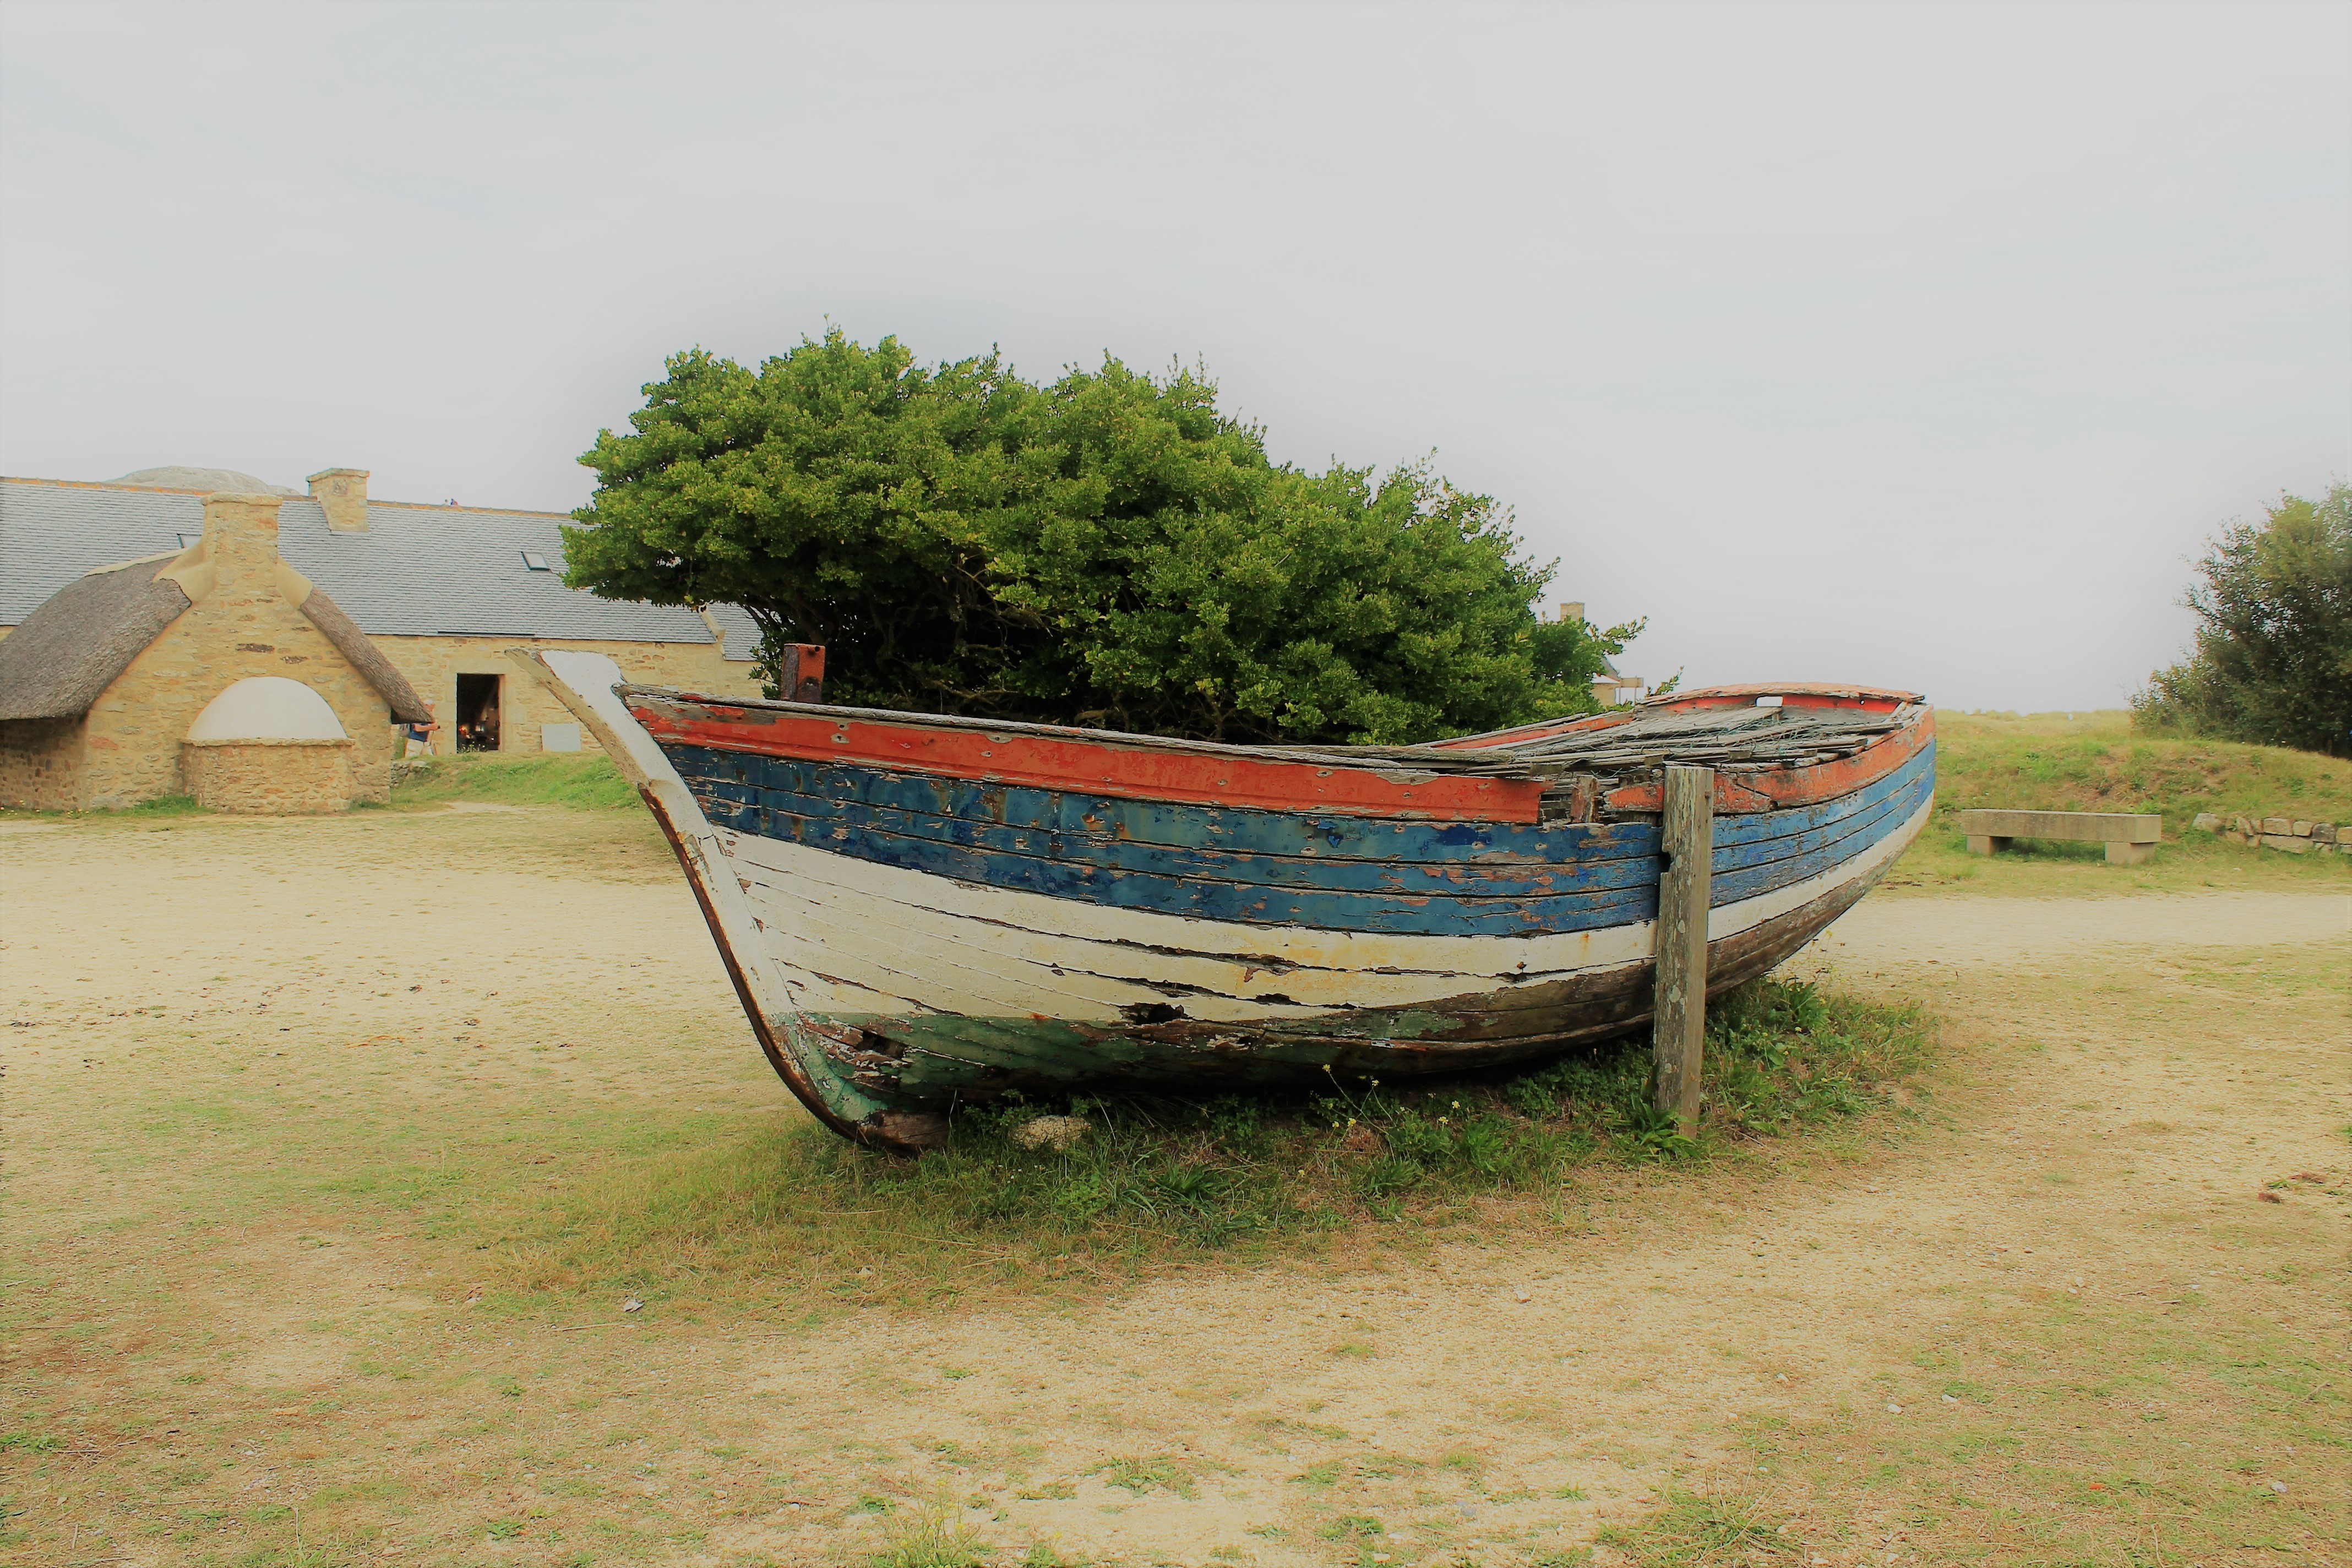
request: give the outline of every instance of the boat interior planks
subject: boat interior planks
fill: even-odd
[[[1135,1083],[1202,1089],[1297,1081],[1330,1069],[1430,1074],[1520,1061],[1643,1026],[1650,1013],[1660,867],[1658,791],[1669,763],[1717,770],[1707,930],[1709,991],[1720,992],[1779,963],[1864,893],[1924,825],[1934,795],[1933,711],[1915,693],[1843,687],[1718,688],[1653,700],[1643,707],[1417,747],[1259,747],[784,702],[725,700],[630,684],[602,654],[517,653],[603,742],[669,834],[762,1047],[788,1086],[835,1131],[880,1148],[912,1152],[947,1137],[956,1106],[1003,1095]]]

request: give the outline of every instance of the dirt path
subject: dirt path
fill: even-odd
[[[2248,1542],[2199,1562],[2343,1562],[2343,1483],[2319,1435],[2343,1410],[2315,1391],[2309,1438],[2234,1366],[2252,1357],[2314,1391],[2344,1387],[2343,1319],[2330,1280],[2346,1240],[2342,985],[2352,899],[2275,893],[2074,900],[1927,900],[1866,904],[1801,960],[1851,985],[1926,999],[1953,1022],[1954,1068],[1917,1120],[1853,1142],[1780,1152],[1702,1174],[1611,1173],[1513,1209],[1484,1245],[1397,1238],[1360,1268],[1191,1269],[1071,1308],[834,1314],[813,1325],[747,1310],[664,1318],[581,1300],[571,1322],[488,1318],[467,1303],[468,1257],[405,1221],[403,1192],[341,1128],[429,1143],[446,1120],[499,1106],[516,1148],[562,1140],[560,1104],[723,1117],[793,1115],[752,1053],[689,899],[641,831],[580,813],[12,834],[5,868],[12,1280],[7,1400],[23,1433],[86,1432],[58,1451],[9,1447],[16,1561],[147,1563],[290,1562],[289,1508],[341,1521],[338,1562],[779,1563],[860,1560],[932,1500],[998,1547],[1048,1563],[1562,1563],[1697,1489],[1759,1511],[1759,1562],[1948,1562],[2099,1533],[2110,1472],[2184,1496],[2225,1470]]]
[[[1864,901],[1821,937],[1804,957],[1852,967],[1902,963],[1983,963],[2007,969],[2032,969],[2120,948],[2204,949],[2245,948],[2331,942],[2352,944],[2352,894],[2267,891],[2175,893],[2159,896],[2092,899],[2000,899],[1971,898]]]

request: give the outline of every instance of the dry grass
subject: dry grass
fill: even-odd
[[[2352,1179],[2342,1137],[2316,1171],[2259,1133],[2242,1141],[2259,1175],[2221,1215],[2199,1214],[2183,1167],[2160,1156],[2200,1131],[2201,1104],[2173,1122],[2141,1123],[2128,1147],[2058,1149],[2028,1180],[1976,1194],[1979,1203],[2090,1211],[2033,1250],[1990,1225],[1958,1228],[1980,1283],[1925,1300],[1908,1362],[1808,1416],[1751,1415],[1740,1423],[1745,1458],[1614,1541],[1644,1568],[1731,1563],[1883,1562],[2157,1565],[2340,1562],[2352,1547],[2352,1465],[2335,1264],[2352,1218]],[[2060,1053],[2105,1078],[2136,1067],[2201,1079],[2198,1100],[2228,1090],[2198,1072],[2190,1040],[2242,1039],[2252,1049],[2213,1077],[2267,1101],[2305,1098],[2330,1073],[2327,1055],[2257,1043],[2327,1040],[2341,1032],[2341,952],[2309,948],[2173,963],[2084,987],[2079,974],[1999,986],[2005,1017],[2038,1014],[2071,1038],[2024,1047],[2025,1064]],[[2019,1049],[2005,1024],[1960,1026],[1962,1057],[1990,1065]],[[2092,1107],[2019,1104],[2026,1139],[2063,1140],[2063,1119]],[[2286,1202],[2265,1205],[2249,1188],[2282,1193]],[[1974,986],[1953,1002],[1988,999]]]

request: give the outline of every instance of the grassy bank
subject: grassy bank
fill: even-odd
[[[2189,826],[2199,813],[2292,816],[2326,821],[2352,821],[2352,763],[2312,753],[2225,742],[2136,736],[2125,710],[2069,714],[1937,713],[1937,791],[1932,821],[1886,880],[1890,889],[1950,889],[2022,895],[2161,891],[2197,887],[2341,887],[2352,862],[2336,857],[2292,856],[2232,844]],[[2158,814],[2162,817],[2163,846],[2153,861],[2134,868],[2109,865],[2099,844],[2024,840],[2011,852],[1990,858],[1967,853],[1958,813],[1974,807]]]
[[[2127,710],[2025,715],[1946,711],[1938,712],[1938,814],[1977,807],[2161,814],[2167,839],[2179,837],[2199,813],[2292,816],[2335,822],[2352,821],[2352,762],[2292,750],[2218,741],[2134,735]]]
[[[427,759],[422,769],[408,775],[392,790],[394,807],[410,808],[461,802],[518,805],[551,805],[591,810],[634,809],[640,805],[635,792],[603,754],[542,754],[513,757],[486,753]]]

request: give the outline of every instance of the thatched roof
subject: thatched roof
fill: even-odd
[[[97,570],[73,581],[35,609],[16,630],[0,642],[0,721],[76,717],[86,712],[131,664],[192,602],[176,581],[157,575],[178,557],[167,555]],[[300,605],[302,612],[383,696],[397,720],[428,721],[431,713],[417,693],[329,596],[314,589]]]
[[[385,700],[395,720],[423,723],[432,721],[433,715],[426,703],[376,646],[324,591],[314,588],[299,606],[304,614]]]
[[[103,692],[192,601],[175,581],[155,577],[170,557],[91,573],[68,584],[36,609],[12,635],[0,641],[0,721],[70,717],[87,712]]]

